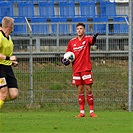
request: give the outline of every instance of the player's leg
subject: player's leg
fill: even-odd
[[[77,85],[78,91],[78,101],[80,110],[80,114],[76,117],[85,117],[85,101],[84,90],[84,86],[82,85]]]
[[[0,99],[0,109],[1,109],[4,103],[4,101]]]
[[[0,90],[0,109],[1,109],[4,103],[4,101],[5,101],[8,94],[8,88],[6,87],[1,87]]]
[[[90,116],[93,117],[97,117],[94,113],[94,97],[92,91],[92,86],[93,82],[92,73],[91,71],[86,71],[88,72],[83,72],[82,74],[82,78],[84,82],[86,90],[86,97],[88,105],[90,109]]]
[[[6,79],[5,76],[6,78],[5,69],[4,65],[1,65],[0,63],[0,107],[1,109],[3,105],[7,95],[8,91]]]
[[[9,94],[8,97],[6,98],[7,102],[9,100],[13,100],[17,98],[18,96],[18,89],[16,88],[9,88],[9,92],[8,90]]]
[[[79,118],[80,117],[85,117],[85,110],[84,112],[85,104],[85,100],[84,91],[84,87],[82,81],[81,74],[79,73],[77,73],[73,75],[73,77],[72,84],[77,86],[78,92],[78,101],[80,110],[80,114],[77,116],[75,116]]]
[[[7,79],[8,89],[9,87],[8,91],[8,95],[6,99],[6,101],[13,100],[17,98],[18,94],[18,90],[17,79],[16,79],[13,71],[11,67],[9,68],[8,69],[8,74],[6,75],[8,75]]]
[[[92,85],[91,84],[89,85],[85,85],[86,89],[86,96],[88,105],[90,109],[90,117],[97,117],[95,113],[94,112],[94,97],[92,91]]]

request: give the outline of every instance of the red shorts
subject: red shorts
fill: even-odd
[[[89,84],[93,84],[92,72],[90,71],[86,71],[84,72],[80,72],[73,74],[72,79],[72,85],[82,85]]]

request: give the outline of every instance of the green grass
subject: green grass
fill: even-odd
[[[25,133],[29,132],[34,133],[81,133],[132,133],[133,131],[132,122],[133,118],[132,113],[124,111],[118,112],[105,111],[97,112],[98,118],[90,118],[89,115],[88,111],[87,113],[87,117],[85,118],[75,118],[74,116],[78,114],[78,112],[72,111],[49,111],[41,110],[37,109],[37,110],[20,111],[14,112],[10,112],[0,113],[0,132],[3,133]]]

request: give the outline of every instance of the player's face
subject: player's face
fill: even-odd
[[[11,24],[9,27],[10,33],[13,32],[14,28],[14,24]]]
[[[85,29],[83,26],[78,26],[76,27],[77,35],[80,36],[84,35]]]

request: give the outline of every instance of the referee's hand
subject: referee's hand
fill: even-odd
[[[17,65],[18,67],[18,62],[16,61],[12,61],[12,66],[16,67]]]
[[[12,61],[16,61],[17,59],[17,57],[15,56],[10,56],[10,60]]]

